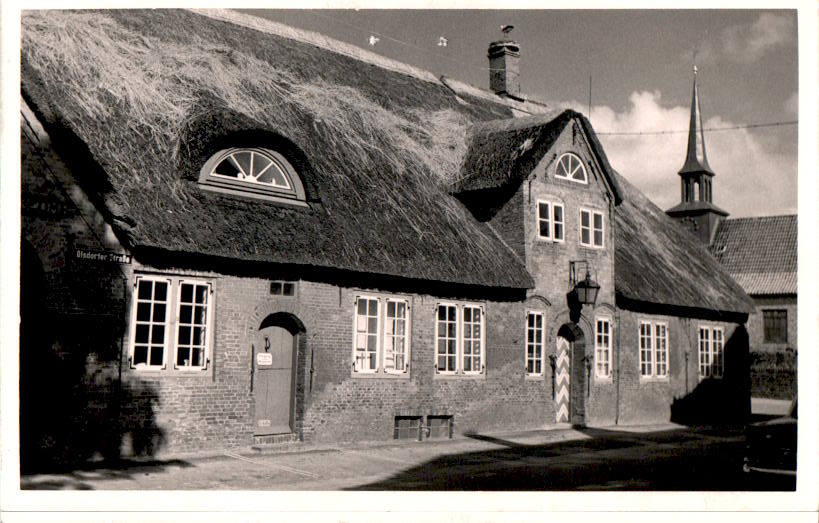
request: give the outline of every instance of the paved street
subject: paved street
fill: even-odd
[[[22,489],[69,489],[120,490],[124,489],[317,490],[720,490],[783,490],[795,488],[795,481],[766,478],[750,478],[741,472],[744,444],[743,433],[737,430],[695,429],[667,425],[654,427],[622,428],[557,429],[461,437],[451,440],[363,444],[333,447],[305,446],[294,452],[254,455],[248,452],[140,462],[125,462],[117,468],[90,468],[62,474],[37,475],[22,477]]]

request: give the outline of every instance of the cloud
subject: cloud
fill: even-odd
[[[748,64],[754,62],[762,57],[768,51],[778,47],[796,44],[796,26],[794,17],[784,14],[763,13],[752,23],[733,25],[726,28],[713,38],[704,37],[698,41],[695,48],[681,50],[680,58],[685,62],[692,60],[692,50],[696,49],[696,57],[695,62],[699,65],[712,65],[725,61]]]
[[[655,135],[610,135],[604,134],[643,131],[687,130],[689,123],[689,107],[662,107],[660,92],[643,92],[631,93],[629,106],[619,113],[606,106],[592,107],[592,122],[613,167],[639,188],[662,209],[667,209],[680,202],[680,180],[677,173],[684,163],[687,145],[687,132]],[[797,158],[769,141],[762,141],[748,129],[726,131],[706,132],[705,139],[709,164],[716,174],[714,181],[714,203],[735,217],[795,213],[797,206]],[[703,123],[705,128],[734,126],[738,124],[714,116]],[[583,105],[575,102],[570,104],[579,110]]]
[[[722,34],[723,51],[726,56],[740,62],[749,63],[759,59],[767,50],[795,41],[795,21],[792,16],[783,14],[762,13],[754,23],[750,24],[730,26]]]

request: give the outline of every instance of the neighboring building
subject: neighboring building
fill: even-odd
[[[457,432],[540,427],[554,423],[599,424],[665,421],[676,414],[745,415],[748,409],[746,320],[752,303],[706,250],[611,168],[587,118],[571,110],[553,110],[521,96],[517,82],[519,48],[508,37],[491,44],[490,58],[512,74],[492,76],[493,93],[479,90],[316,35],[235,12],[131,11],[24,13],[22,27],[22,143],[23,225],[21,305],[21,439],[31,459],[224,448],[297,440],[332,441],[445,436]],[[585,272],[600,286],[596,299],[584,304],[578,292],[596,287]]]
[[[708,165],[695,68],[688,144],[685,162],[679,173],[681,177],[681,203],[665,212],[681,222],[709,248],[711,253],[755,302],[755,311],[749,318],[748,326],[751,350],[766,352],[796,350],[797,346],[797,215],[791,215],[727,219],[728,213],[713,204],[712,180],[715,174]]]
[[[765,352],[797,351],[797,215],[782,215],[748,218],[727,219],[720,224],[711,247],[711,252],[754,301],[756,307],[748,322],[751,350]]]

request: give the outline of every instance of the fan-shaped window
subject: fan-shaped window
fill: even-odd
[[[280,154],[271,150],[259,148],[232,148],[217,152],[206,162],[201,171],[199,180],[203,187],[233,194],[238,194],[304,205],[305,194],[302,183],[290,163]]]
[[[565,153],[559,157],[555,167],[555,176],[558,178],[568,179],[574,181],[582,183],[587,183],[587,176],[585,167],[581,159],[576,155],[572,153]]]

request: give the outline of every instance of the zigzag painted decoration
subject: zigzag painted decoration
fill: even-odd
[[[556,394],[556,423],[567,423],[569,420],[569,353],[569,344],[566,339],[559,337],[557,340],[557,354],[555,378]]]

